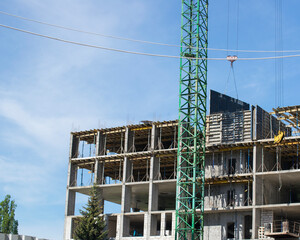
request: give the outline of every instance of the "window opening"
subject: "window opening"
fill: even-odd
[[[227,223],[227,238],[229,239],[233,239],[234,237],[234,230],[235,226],[234,222],[229,222],[231,223]]]
[[[230,158],[228,162],[229,165],[228,170],[228,175],[232,175],[235,174],[236,170],[236,159]]]
[[[227,206],[234,206],[235,204],[235,198],[234,200],[235,194],[235,190],[233,189],[229,190],[227,192]]]

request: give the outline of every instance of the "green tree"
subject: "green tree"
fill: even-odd
[[[77,225],[77,226],[74,233],[75,237],[75,240],[101,240],[105,239],[107,235],[107,231],[104,230],[106,225],[104,218],[99,215],[103,212],[103,208],[99,199],[99,195],[97,192],[97,188],[93,187],[90,194],[90,197],[86,206],[82,208],[85,210],[79,210],[82,215],[82,217],[76,221]]]
[[[15,210],[17,206],[14,200],[11,200],[11,196],[10,195],[6,195],[5,199],[1,202],[0,203],[0,232],[10,234],[10,233],[14,234],[18,234],[18,222],[19,221],[15,220]]]

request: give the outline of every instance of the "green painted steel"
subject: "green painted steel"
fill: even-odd
[[[182,0],[181,55],[183,58],[180,63],[180,89],[179,112],[179,136],[177,168],[177,185],[176,208],[176,240],[187,239],[203,239],[203,214],[204,210],[205,148],[206,110],[207,88],[207,60],[198,58],[207,58],[208,32],[208,0]]]

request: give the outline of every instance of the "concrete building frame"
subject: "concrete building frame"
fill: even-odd
[[[207,128],[205,180],[205,196],[204,239],[252,239],[263,238],[265,229],[268,225],[280,220],[298,221],[300,212],[300,176],[298,153],[299,136],[291,136],[291,129],[258,106],[252,106],[251,109],[228,113],[215,113],[207,116]],[[65,215],[64,239],[72,239],[75,226],[73,221],[81,216],[75,216],[76,194],[88,195],[91,188],[94,184],[100,192],[102,203],[109,201],[120,205],[121,212],[105,214],[109,239],[174,239],[175,233],[175,212],[178,121],[152,122],[146,121],[140,124],[111,128],[89,130],[71,133]],[[285,132],[285,137],[280,144],[274,144],[274,136],[280,128]],[[88,183],[84,184],[82,178],[86,176]]]

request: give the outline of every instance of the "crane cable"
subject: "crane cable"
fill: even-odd
[[[0,10],[0,14],[20,19],[25,21],[37,23],[39,24],[71,31],[81,33],[98,36],[102,37],[115,39],[128,41],[147,44],[155,45],[172,47],[176,47],[180,48],[182,47],[181,45],[171,44],[159,42],[150,41],[135,39],[117,36],[112,35],[108,35],[100,33],[92,32],[84,30],[54,24],[25,17],[13,14],[3,11]],[[205,49],[211,51],[221,51],[226,52],[230,51],[235,52],[256,53],[275,53],[275,51],[267,50],[244,50],[234,49],[210,48],[198,48],[200,49]],[[296,50],[287,50],[279,51],[277,52],[288,53],[293,53],[300,52],[299,48]],[[195,46],[191,46],[187,45],[186,48],[199,49]]]
[[[228,76],[225,87],[225,94],[226,94],[229,81],[231,73],[232,72],[233,79],[236,95],[237,99],[239,99],[238,97],[238,93],[236,79],[234,68],[234,64],[233,63],[237,60],[238,60],[237,54],[238,52],[238,45],[239,37],[238,39],[239,31],[239,0],[235,0],[237,1],[236,24],[236,55],[232,56],[231,56],[228,54],[229,50],[227,52],[227,58],[229,62],[230,60],[230,67]],[[229,45],[230,21],[230,0],[228,0],[227,3],[228,10],[227,13],[228,14],[227,21],[227,49],[229,49]]]
[[[229,49],[228,51],[229,47],[229,32],[230,28],[229,30],[230,15],[230,0],[227,0],[227,56],[229,56]]]
[[[227,79],[225,87],[225,89],[224,93],[226,94],[228,86],[229,80],[231,75],[231,71],[232,72],[234,83],[235,91],[237,96],[237,100],[238,98],[239,100],[237,87],[235,73],[233,65],[233,63],[231,63]]]
[[[227,56],[229,56],[229,30],[230,14],[230,0],[227,0]],[[227,93],[227,88],[229,84],[229,81],[231,73],[232,67],[231,68],[230,66],[228,75],[225,85],[224,95],[225,94]],[[231,62],[231,67],[233,64],[233,62]]]
[[[131,51],[113,48],[106,47],[97,45],[94,45],[78,42],[67,40],[60,38],[54,37],[33,32],[22,29],[9,26],[8,25],[0,24],[0,28],[1,27],[21,32],[44,38],[45,38],[75,45],[92,48],[100,49],[104,50],[117,52],[130,54],[148,56],[166,58],[180,59],[201,60],[209,60],[224,61],[228,61],[228,59],[226,58],[206,58],[186,57],[170,55],[155,54],[149,53]],[[240,58],[237,60],[242,61],[265,60],[269,60],[283,58],[293,58],[300,57],[300,54],[296,54],[294,55],[277,56],[269,57],[245,58]]]
[[[235,0],[237,1],[237,17],[236,32],[236,47],[238,53],[238,49],[239,45],[238,46],[239,40],[239,0]],[[233,63],[232,62],[231,66],[233,74],[233,78],[235,87],[236,95],[237,95],[237,99],[239,99],[238,94],[237,84],[236,79]]]
[[[275,0],[275,57],[281,57],[283,53],[279,52],[283,49],[283,43],[282,22],[282,0]],[[283,97],[283,86],[284,88],[283,81],[283,59],[281,58],[276,58],[275,63],[275,105],[280,106],[284,104]]]
[[[237,21],[236,30],[237,34],[236,43],[237,47],[236,45],[236,53],[238,53],[239,49],[239,24],[240,8],[240,4],[239,0],[237,0]]]

